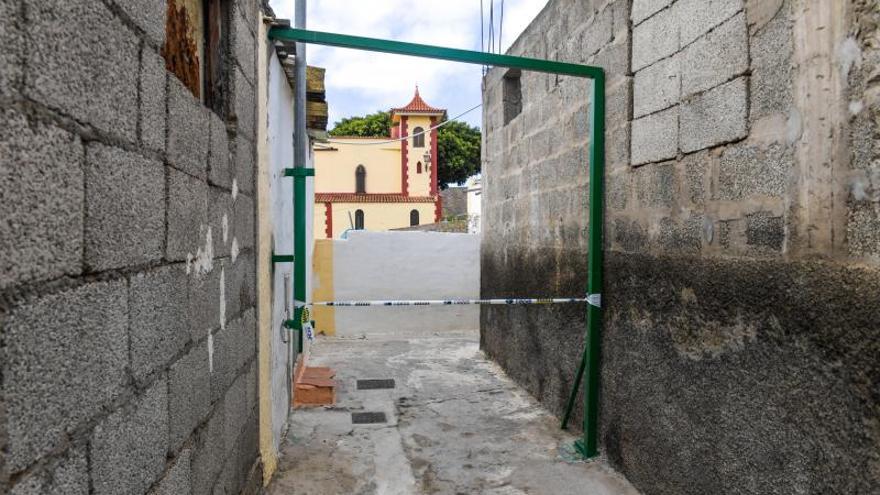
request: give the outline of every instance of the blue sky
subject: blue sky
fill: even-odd
[[[450,118],[480,103],[481,68],[478,66],[310,45],[307,52],[308,64],[327,68],[326,81],[331,125],[342,117],[359,115],[408,103],[417,83],[422,96],[429,104],[447,109]],[[480,0],[451,0],[418,2],[393,0],[311,0],[308,4],[308,29],[476,50],[480,50]],[[547,0],[505,0],[502,49],[506,49],[545,5]],[[278,17],[294,19],[294,0],[271,0],[270,4]],[[461,119],[479,127],[481,118],[480,108]],[[501,1],[495,0],[496,39]],[[488,8],[492,0],[483,0],[485,22],[488,23]]]

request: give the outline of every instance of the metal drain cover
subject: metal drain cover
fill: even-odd
[[[395,383],[394,379],[366,379],[364,380],[357,380],[357,389],[360,390],[387,389],[391,389],[395,388]]]
[[[367,424],[386,423],[387,421],[386,416],[384,412],[355,412],[351,413],[352,424]]]

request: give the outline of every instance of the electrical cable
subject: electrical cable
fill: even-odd
[[[489,19],[489,52],[494,54],[494,6],[495,0],[490,0]]]
[[[501,0],[501,4],[499,26],[498,54],[502,54],[503,32],[504,7],[504,0]]]
[[[412,137],[430,132],[430,131],[441,127],[458,119],[483,105],[479,104],[457,115],[423,131],[399,138],[386,140],[375,142],[353,142],[329,139],[326,141],[330,143],[353,145],[377,145],[394,143],[406,140]]]
[[[486,52],[485,45],[484,28],[485,24],[484,15],[484,5],[483,0],[480,0],[480,36],[481,34],[480,43],[480,52]],[[488,66],[484,65],[482,67],[482,75],[485,76],[488,71]]]
[[[480,42],[480,51],[485,53],[484,30],[484,23],[485,23],[483,14],[484,10],[483,0],[480,0],[480,33],[481,37]]]

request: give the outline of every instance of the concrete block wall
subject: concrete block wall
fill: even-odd
[[[0,493],[28,494],[59,493],[234,493],[255,489],[260,483],[257,438],[255,283],[253,180],[254,173],[256,49],[259,1],[235,0],[229,3],[229,43],[223,47],[228,86],[218,114],[206,107],[166,67],[160,51],[165,41],[166,1],[136,2],[131,0],[71,1],[0,0],[0,243]]]
[[[588,147],[590,82],[584,79],[525,72],[521,73],[522,111],[505,125],[503,102],[503,71],[492,69],[485,79],[481,272],[480,290],[483,297],[571,295],[583,294],[586,268],[588,199]],[[609,162],[625,163],[629,162],[632,103],[632,78],[629,72],[630,40],[629,1],[551,1],[514,44],[510,52],[527,56],[593,64],[617,69],[609,70],[607,84],[607,150]],[[571,367],[583,339],[583,308],[574,305],[481,308],[481,347],[525,387],[555,411],[561,411],[576,366]]]
[[[602,65],[608,76],[604,238],[606,247],[600,441],[603,454],[645,493],[870,493],[880,482],[880,426],[877,421],[880,337],[875,330],[880,313],[880,187],[878,104],[877,2],[851,0],[838,2],[661,0],[599,1],[552,0],[512,47],[511,53]],[[483,297],[578,295],[586,289],[587,178],[585,149],[588,121],[560,98],[569,90],[583,100],[587,86],[569,80],[523,74],[522,114],[504,124],[503,71],[495,68],[484,79],[484,212],[481,290]],[[583,347],[584,313],[582,308],[481,308],[482,347],[554,412],[562,413]],[[611,12],[611,38],[602,18]],[[605,45],[585,45],[587,38]]]

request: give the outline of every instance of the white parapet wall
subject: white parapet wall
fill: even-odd
[[[472,234],[426,232],[380,232],[350,231],[346,239],[332,240],[332,299],[337,300],[463,299],[480,298],[480,237]],[[477,330],[479,326],[479,306],[434,306],[430,307],[362,307],[332,308],[336,337],[366,337],[383,335],[420,336],[453,331]],[[320,280],[316,280],[316,294],[323,296],[319,300],[330,296],[329,291],[319,291]],[[329,276],[328,270],[316,266],[316,272]],[[317,321],[317,330],[322,331],[321,322]]]

